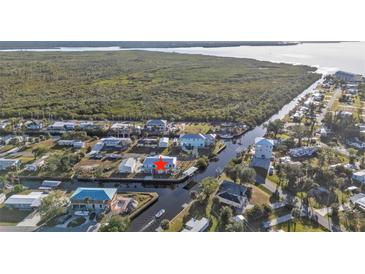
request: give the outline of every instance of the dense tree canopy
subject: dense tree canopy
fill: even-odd
[[[118,52],[79,52],[75,53],[43,52],[0,52],[0,117],[50,117],[67,119],[72,118],[93,118],[98,119],[109,118],[134,119],[161,118],[198,121],[238,121],[253,125],[262,122],[319,78],[319,74],[311,73],[316,69],[305,66],[298,66],[258,61],[251,59],[215,57],[208,56],[136,51],[122,51]]]

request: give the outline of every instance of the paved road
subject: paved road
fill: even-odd
[[[342,91],[341,89],[337,88],[330,99],[320,115],[318,115],[317,119],[317,123],[320,124],[326,114],[331,108],[336,99],[339,97]]]

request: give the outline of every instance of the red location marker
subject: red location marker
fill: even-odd
[[[168,163],[169,162],[164,162],[161,156],[160,155],[159,161],[155,162],[154,163],[156,167],[155,171],[156,169],[156,171],[163,170],[161,171],[166,171],[166,167],[165,167]]]

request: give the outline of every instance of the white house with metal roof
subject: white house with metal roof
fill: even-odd
[[[129,159],[124,159],[120,164],[118,170],[119,168],[119,173],[135,173],[137,168],[137,161],[133,158],[127,158]]]
[[[210,223],[208,218],[202,217],[200,220],[193,218],[188,221],[184,226],[184,229],[181,231],[184,232],[202,232],[207,230]]]
[[[215,142],[216,136],[215,134],[204,134],[198,133],[200,134],[182,134],[179,139],[180,143],[180,145],[185,147],[188,148],[203,148],[211,145]]]
[[[6,170],[12,167],[19,167],[21,163],[21,161],[17,159],[10,159],[0,158],[0,170]]]
[[[176,168],[177,164],[177,158],[175,157],[166,156],[162,155],[157,155],[155,156],[150,156],[146,157],[143,163],[143,169],[145,173],[156,173],[160,174],[165,173],[169,173],[173,172]],[[159,162],[161,158],[163,162],[168,162],[165,166],[166,171],[156,171],[156,167],[155,162]]]
[[[259,137],[255,139],[255,153],[254,157],[261,159],[268,159],[268,160],[272,158],[272,155],[274,144],[273,140],[268,139]]]
[[[22,194],[16,194],[9,197],[5,202],[5,206],[9,208],[12,208],[22,210],[31,210],[40,206],[41,202],[42,199],[48,195],[41,192],[32,192],[26,195]]]
[[[153,120],[148,120],[146,124],[146,129],[152,131],[165,131],[167,128],[167,121],[165,120],[155,119],[151,119]]]
[[[159,139],[159,147],[162,148],[167,148],[169,144],[169,138],[167,137],[163,137]]]

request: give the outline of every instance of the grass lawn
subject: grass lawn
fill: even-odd
[[[37,143],[32,144],[28,146],[27,147],[24,151],[21,152],[26,153],[27,153],[31,154],[33,149],[40,148],[44,149],[49,152],[51,150],[56,148],[55,141],[52,139],[48,139]]]
[[[0,147],[0,153],[2,153],[10,150],[14,148],[14,146],[12,145],[7,145]]]
[[[17,223],[2,222],[0,222],[0,226],[16,226]]]
[[[144,205],[153,198],[153,195],[149,193],[142,193],[137,192],[139,193],[122,193],[121,195],[122,197],[126,197],[131,198],[137,201],[138,202],[138,206],[137,209],[143,206]]]
[[[224,142],[219,140],[218,140],[215,145],[213,152],[213,154],[218,154],[221,150],[222,149],[226,146]]]
[[[200,133],[205,134],[209,132],[209,129],[210,131],[212,127],[210,124],[206,123],[188,123],[184,124],[178,125],[180,128],[179,134],[186,133]]]
[[[275,174],[271,175],[268,175],[267,179],[276,184],[277,186],[279,183],[279,177]]]
[[[178,232],[182,230],[184,224],[184,220],[188,217],[190,209],[192,205],[192,203],[191,203],[186,207],[170,221],[170,223],[168,231],[171,232]]]
[[[8,225],[15,225],[21,221],[27,216],[30,214],[30,211],[23,211],[15,209],[9,209],[5,207],[3,206],[4,205],[0,206],[0,223],[5,223]]]
[[[272,193],[262,185],[259,184],[254,186],[258,187],[257,188],[269,195],[273,194]]]
[[[274,227],[274,230],[282,230],[286,232],[327,232],[328,231],[316,223],[310,220],[306,219],[301,219],[295,223],[297,224],[295,226],[293,221],[290,225],[289,223],[285,223],[278,225]],[[295,231],[294,230],[295,227]]]
[[[266,203],[270,203],[269,198],[270,200],[270,195],[266,192],[260,189],[259,187],[255,186],[251,186],[252,188],[252,195],[250,201],[250,203],[256,205],[256,204],[261,205]]]

